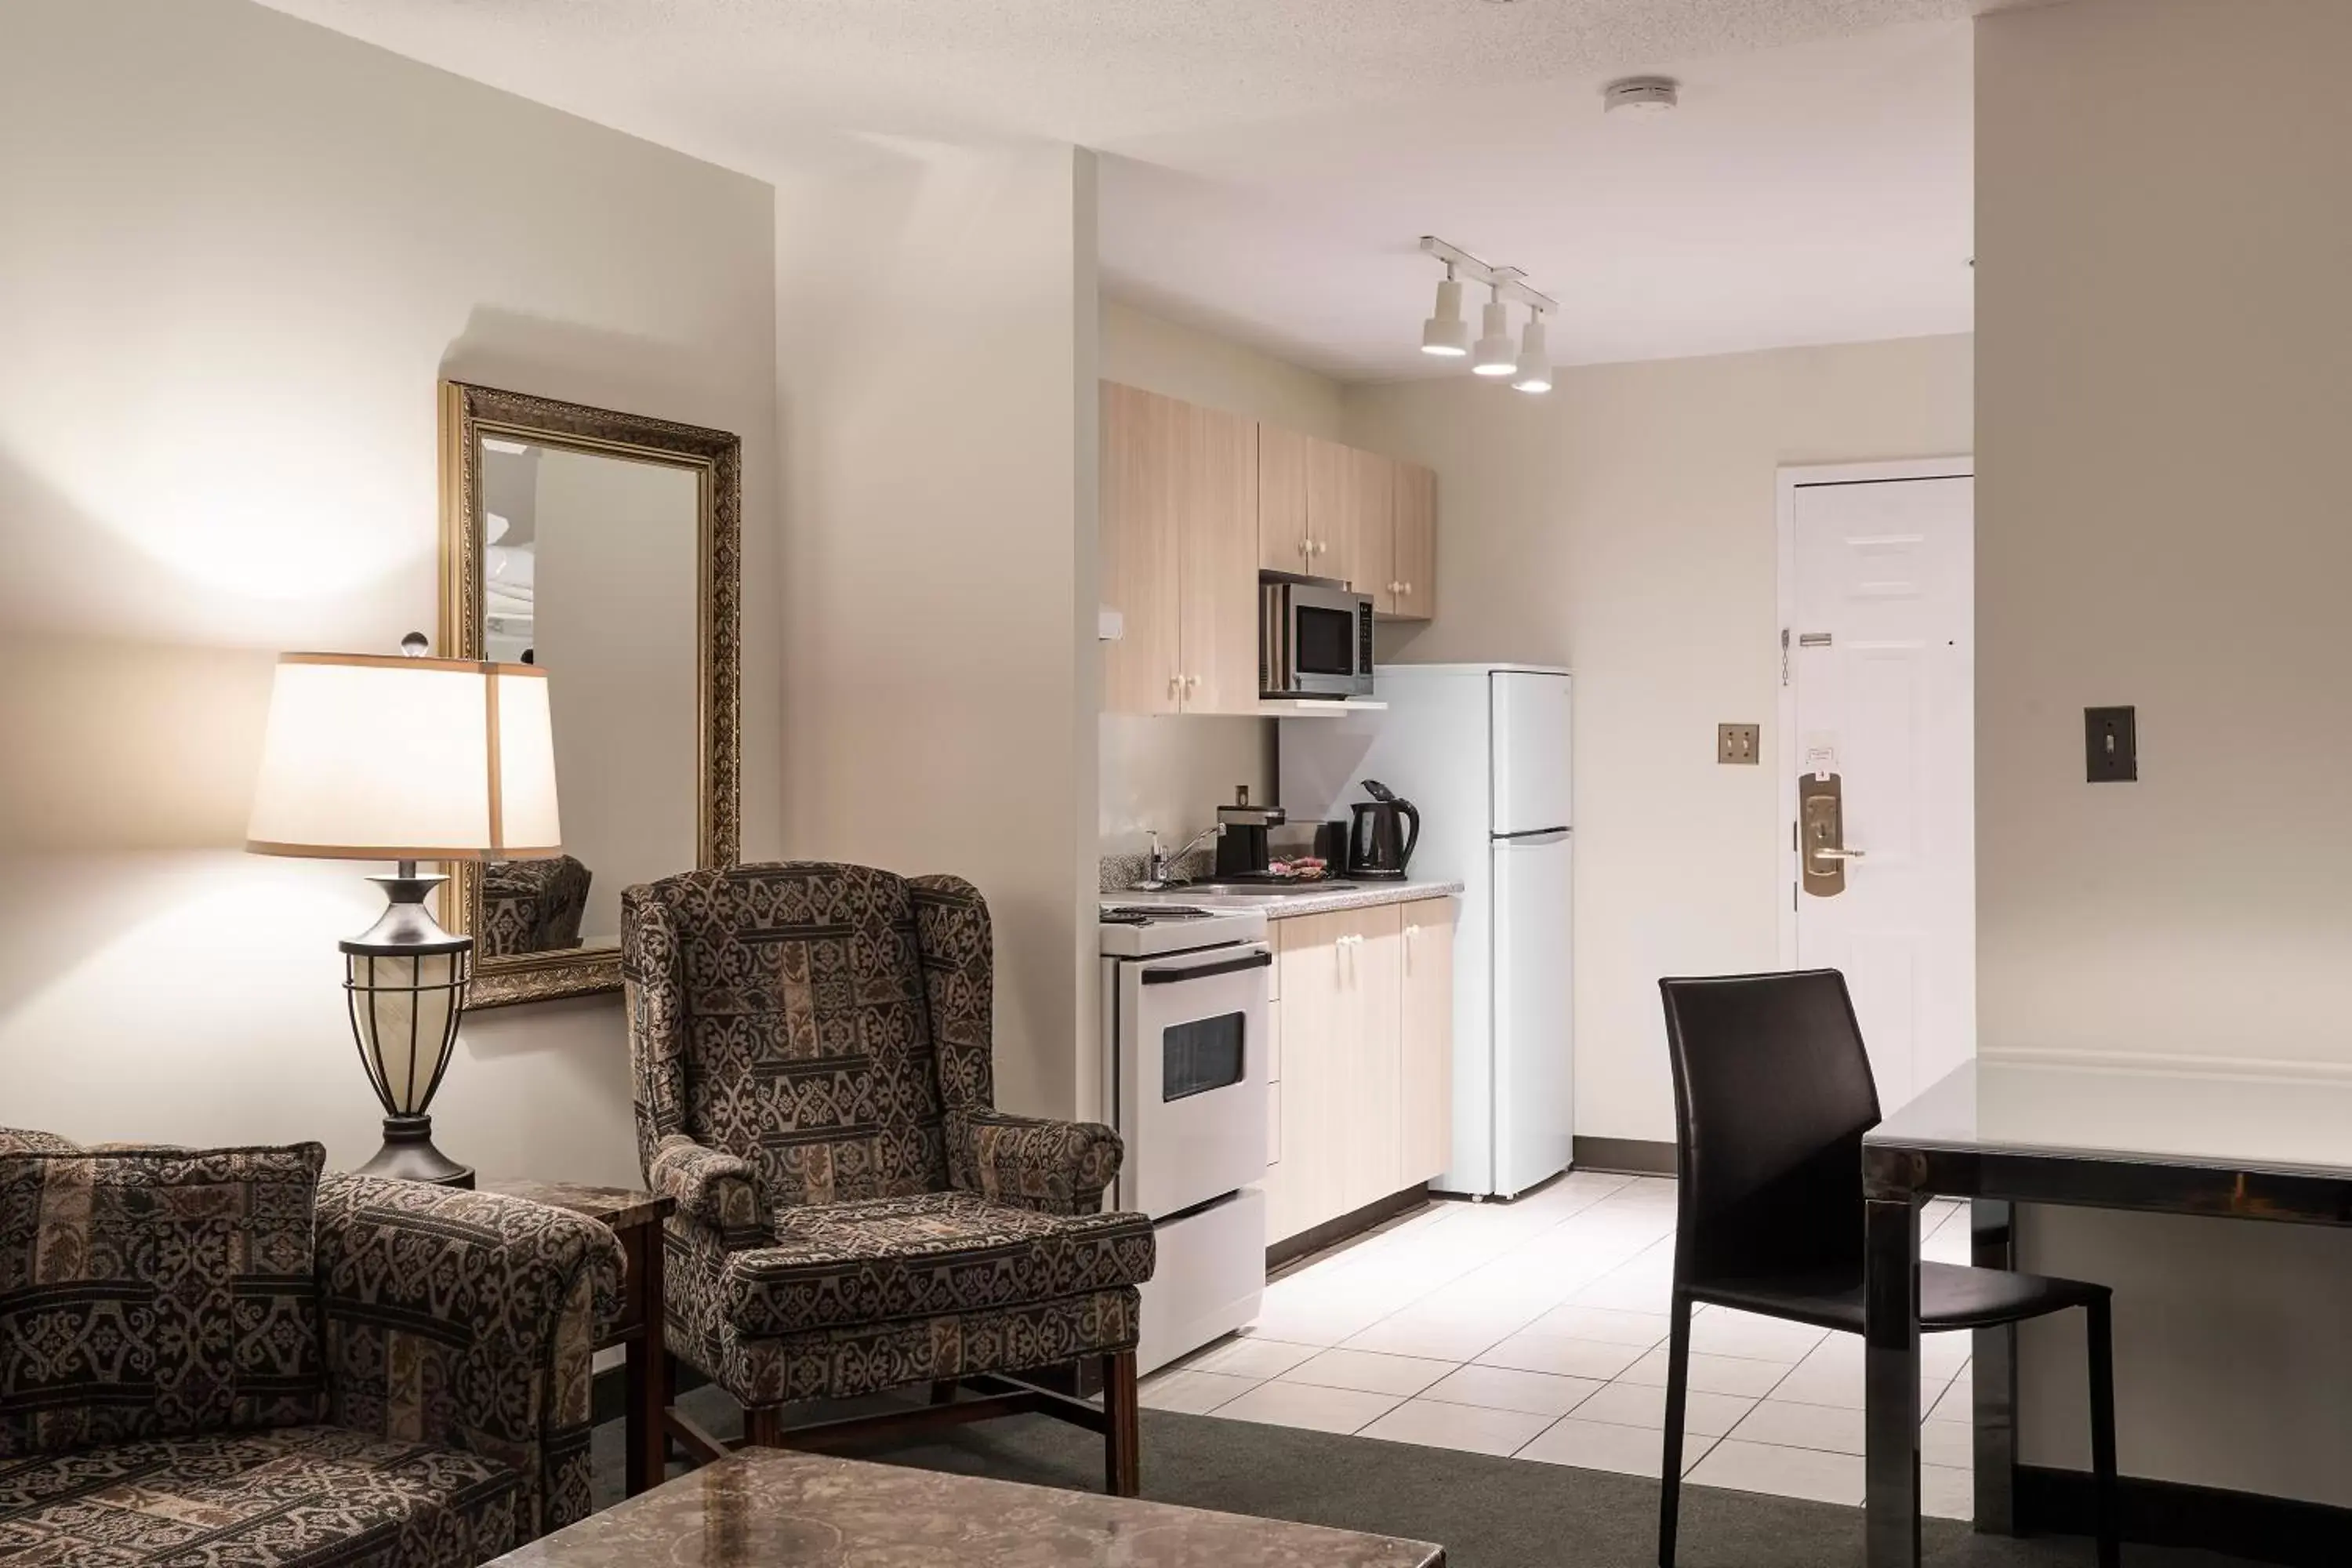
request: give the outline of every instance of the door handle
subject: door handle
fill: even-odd
[[[1813,858],[1828,860],[1855,860],[1865,858],[1866,852],[1862,850],[1826,847],[1817,847],[1811,851]]]

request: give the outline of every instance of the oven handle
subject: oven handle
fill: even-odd
[[[1145,985],[1164,984],[1236,973],[1257,968],[1271,967],[1275,959],[1269,951],[1258,950],[1214,963],[1189,967],[1146,968],[1140,972],[1140,983]]]

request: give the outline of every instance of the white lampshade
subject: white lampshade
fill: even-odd
[[[1462,285],[1452,277],[1450,269],[1448,277],[1438,284],[1434,314],[1425,321],[1422,343],[1423,352],[1434,356],[1458,358],[1468,353],[1470,341],[1468,325],[1462,313]]]
[[[549,857],[560,853],[561,841],[546,672],[532,666],[395,656],[289,653],[278,661],[246,847],[259,853],[352,859],[476,860]]]
[[[1507,306],[1497,298],[1484,307],[1482,334],[1473,350],[1473,372],[1483,376],[1499,376],[1512,374],[1517,368],[1516,347],[1509,334]]]
[[[1549,392],[1554,383],[1546,339],[1546,330],[1539,313],[1534,313],[1523,330],[1521,346],[1510,384],[1514,389],[1532,394]]]

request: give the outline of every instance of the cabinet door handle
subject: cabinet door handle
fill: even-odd
[[[1180,700],[1182,689],[1181,676],[1171,674],[1169,679],[1169,696],[1171,702]]]
[[[1200,679],[1196,674],[1188,674],[1182,678],[1183,688],[1189,692],[1197,689]]]
[[[1407,585],[1393,580],[1387,584],[1387,590],[1392,596],[1405,591]]]
[[[1410,597],[1413,592],[1413,584],[1407,582],[1402,584],[1402,593]]]

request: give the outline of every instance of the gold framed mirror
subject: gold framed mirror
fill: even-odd
[[[438,650],[447,657],[536,664],[548,669],[563,853],[552,858],[448,864],[443,923],[477,942],[470,1006],[483,1007],[620,990],[618,905],[622,888],[688,868],[732,866],[740,854],[740,440],[723,432],[456,382],[441,384],[442,582]]]

